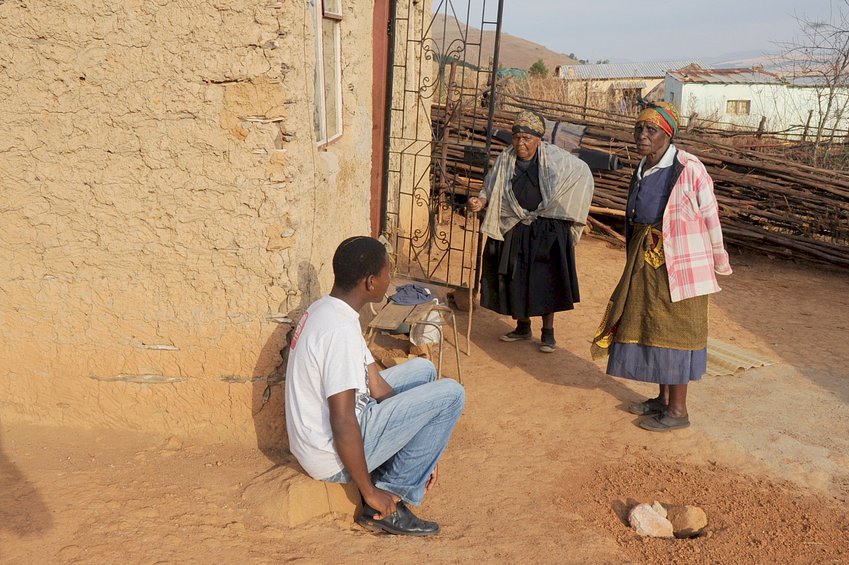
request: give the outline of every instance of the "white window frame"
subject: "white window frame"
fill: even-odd
[[[317,145],[324,145],[337,139],[343,134],[342,119],[341,43],[342,0],[311,0],[314,22],[316,55],[315,80],[315,122],[314,127]],[[336,127],[331,131],[327,131],[332,121],[328,119],[328,93],[335,98],[335,121]],[[325,57],[329,48],[332,52],[335,77],[327,77],[325,71]],[[334,30],[331,46],[324,43],[324,26],[326,22],[331,22]],[[336,12],[332,8],[332,4],[336,5]],[[331,8],[326,7],[327,3]]]
[[[726,100],[726,114],[728,115],[743,116],[751,114],[751,100],[745,99]],[[745,112],[740,111],[744,105],[746,110]]]

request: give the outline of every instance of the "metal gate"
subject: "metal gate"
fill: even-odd
[[[478,217],[465,211],[465,199],[479,190],[481,182],[471,180],[468,172],[475,169],[477,178],[488,169],[492,130],[495,69],[497,71],[503,0],[405,0],[392,2],[390,24],[388,86],[381,231],[391,245],[397,274],[409,279],[430,282],[450,287],[474,286],[480,244]]]

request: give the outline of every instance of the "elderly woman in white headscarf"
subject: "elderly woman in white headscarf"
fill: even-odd
[[[516,319],[516,328],[499,338],[508,342],[532,339],[530,317],[541,316],[542,324],[540,351],[548,353],[555,351],[554,312],[572,310],[580,299],[574,250],[584,228],[593,190],[593,179],[589,168],[585,163],[564,150],[543,140],[545,130],[543,118],[533,112],[521,111],[512,128],[512,145],[501,153],[486,179],[480,195],[469,199],[468,206],[471,211],[487,210],[481,229],[488,237],[483,259],[481,287],[481,306]]]

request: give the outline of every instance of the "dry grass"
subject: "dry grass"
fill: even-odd
[[[574,82],[552,77],[546,78],[540,78],[530,77],[526,79],[519,79],[511,77],[500,82],[500,91],[504,94],[520,96],[564,104],[595,108],[606,108],[613,100],[604,92],[599,91],[586,82]]]

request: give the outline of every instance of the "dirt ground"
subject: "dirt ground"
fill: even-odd
[[[463,358],[467,407],[440,466],[440,482],[418,513],[441,523],[443,532],[435,538],[417,539],[372,534],[339,517],[322,517],[290,530],[259,514],[242,499],[243,487],[275,465],[263,452],[241,446],[200,444],[121,431],[48,428],[5,422],[0,427],[0,563],[467,563],[849,563],[849,368],[849,275],[747,255],[733,254],[734,276],[720,280],[724,290],[711,301],[711,336],[775,359],[775,364],[724,377],[707,377],[690,387],[691,428],[666,434],[642,431],[624,406],[654,393],[654,387],[606,377],[602,364],[589,360],[589,342],[624,261],[623,251],[597,239],[585,238],[577,248],[583,301],[574,311],[556,315],[558,351],[541,355],[532,342],[500,343],[496,337],[511,328],[508,320],[484,311],[475,312],[471,356]],[[710,522],[703,536],[684,540],[639,539],[622,521],[632,503],[654,501],[702,506]],[[447,374],[454,375],[452,357],[445,356]]]

